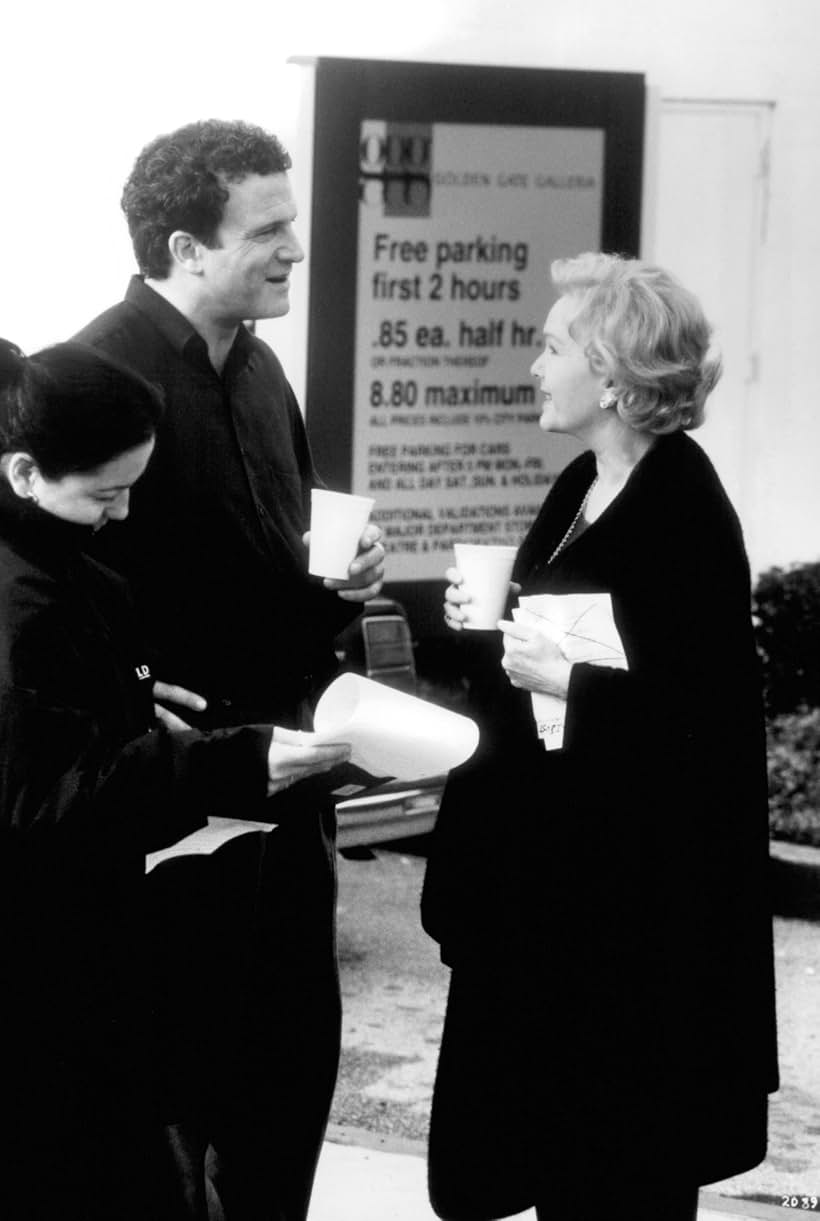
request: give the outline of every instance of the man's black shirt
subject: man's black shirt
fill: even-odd
[[[261,720],[295,724],[299,704],[329,678],[336,665],[332,639],[357,611],[307,574],[306,550],[300,538],[309,525],[309,487],[318,483],[296,399],[278,360],[269,347],[241,326],[220,376],[211,365],[204,340],[183,315],[135,276],[123,302],[105,312],[74,337],[130,365],[163,389],[166,408],[148,470],[132,491],[131,514],[125,523],[110,523],[96,536],[98,557],[129,576],[155,651],[154,674],[207,696],[215,723]]]

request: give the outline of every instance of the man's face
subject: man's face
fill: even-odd
[[[229,325],[238,325],[241,321],[282,316],[289,311],[289,278],[292,265],[305,257],[293,230],[296,208],[288,177],[284,172],[266,175],[251,174],[240,182],[226,184],[229,194],[224,210],[223,219],[216,233],[216,247],[205,251],[203,284],[209,309],[213,317]]]

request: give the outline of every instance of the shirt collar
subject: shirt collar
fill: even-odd
[[[175,351],[181,356],[196,353],[197,357],[207,359],[207,346],[204,339],[184,314],[144,282],[144,276],[134,275],[130,280],[124,299],[149,318]],[[238,356],[244,361],[249,354],[251,346],[251,336],[244,325],[240,325],[228,359],[232,362]]]

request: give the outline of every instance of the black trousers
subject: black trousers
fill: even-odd
[[[341,1012],[335,948],[336,874],[332,808],[320,814],[305,808],[269,833],[254,833],[232,840],[211,856],[164,861],[148,878],[153,938],[154,987],[157,1046],[155,1095],[158,1099],[150,1173],[155,1221],[305,1221],[336,1079],[340,1046]]]

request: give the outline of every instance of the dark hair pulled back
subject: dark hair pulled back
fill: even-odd
[[[93,470],[153,438],[163,411],[160,390],[131,369],[85,345],[71,342],[54,345],[26,358],[15,344],[0,338],[0,454],[21,451],[31,455],[45,478],[58,479],[68,474]]]

